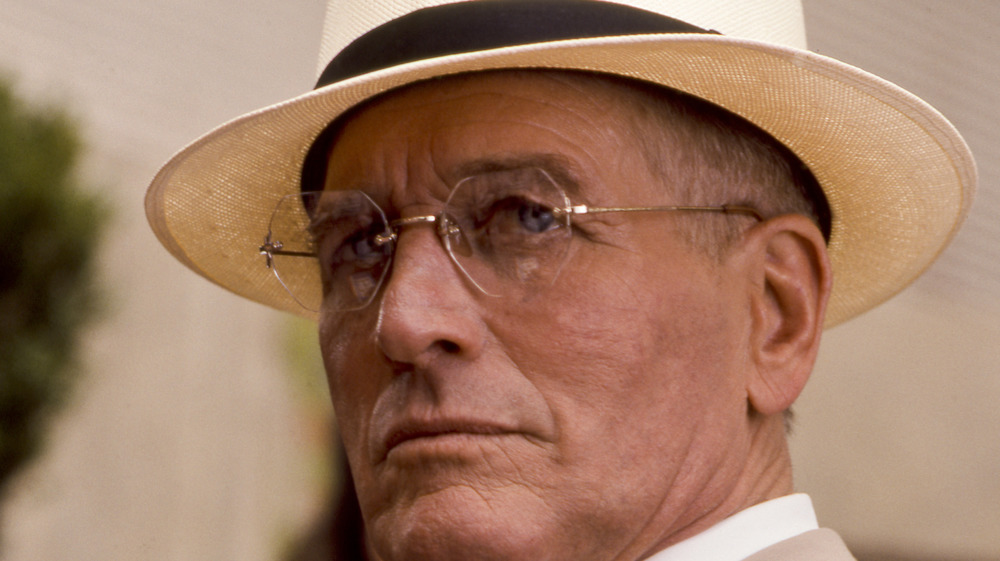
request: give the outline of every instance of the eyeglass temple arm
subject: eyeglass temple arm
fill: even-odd
[[[681,211],[714,212],[726,214],[740,214],[752,216],[757,220],[763,222],[764,218],[757,210],[751,207],[736,205],[706,206],[686,206],[682,205],[641,207],[590,207],[586,205],[575,205],[561,210],[565,213],[575,215],[614,212],[659,211]]]
[[[265,238],[264,244],[259,247],[259,253],[267,257],[267,264],[270,269],[272,262],[272,257],[276,255],[282,256],[303,257],[316,257],[315,252],[292,251],[283,249],[284,245],[280,240],[272,240],[270,231]],[[433,223],[437,221],[438,217],[434,215],[425,215],[398,219],[394,220],[389,223],[389,232],[384,235],[377,235],[375,240],[383,243],[394,242],[397,237],[396,230],[401,227],[422,223]]]
[[[280,240],[271,241],[269,232],[266,238],[264,244],[259,247],[259,254],[266,256],[266,265],[269,269],[273,267],[273,256],[278,255],[282,256],[303,257],[316,257],[315,252],[308,252],[283,250],[283,244]],[[284,284],[279,277],[279,282]]]

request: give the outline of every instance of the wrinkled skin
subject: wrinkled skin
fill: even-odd
[[[760,377],[758,320],[780,306],[767,303],[763,270],[753,238],[719,263],[681,242],[672,216],[610,214],[579,220],[569,259],[555,283],[525,300],[495,298],[479,293],[452,264],[430,226],[410,227],[401,232],[392,271],[378,299],[363,311],[321,315],[320,336],[336,415],[357,487],[371,551],[382,560],[472,559],[641,559],[753,503],[789,492],[791,483],[779,408],[762,415],[752,407],[754,380]],[[594,205],[678,204],[642,158],[629,133],[628,119],[605,92],[549,74],[485,75],[420,85],[392,94],[363,110],[348,123],[329,158],[327,189],[363,189],[396,217],[438,213],[449,189],[473,163],[537,164],[576,183],[572,199]],[[793,400],[797,387],[781,391]]]

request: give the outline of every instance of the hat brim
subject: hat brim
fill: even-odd
[[[315,318],[292,298],[268,268],[259,252],[277,199],[298,192],[302,162],[313,140],[334,118],[360,102],[400,86],[440,76],[501,68],[573,69],[620,75],[663,85],[701,97],[748,119],[789,147],[812,170],[826,194],[833,216],[829,253],[834,273],[834,287],[827,310],[826,326],[834,326],[885,301],[916,279],[948,244],[967,213],[975,189],[976,169],[969,149],[953,126],[932,107],[903,89],[855,67],[807,51],[715,35],[675,34],[569,40],[454,55],[400,65],[335,83],[238,118],[210,132],[176,154],[154,177],[146,196],[146,215],[157,237],[175,257],[202,276],[245,298],[298,315]],[[288,276],[319,287],[316,264],[303,263],[302,269]]]

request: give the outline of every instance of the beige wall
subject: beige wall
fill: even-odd
[[[284,372],[284,318],[236,299],[185,270],[162,251],[144,223],[142,198],[146,182],[173,151],[223,120],[310,88],[323,8],[320,0],[301,2],[161,0],[154,2],[127,0],[0,0],[0,68],[14,76],[26,96],[68,104],[85,127],[93,150],[85,171],[105,189],[117,208],[117,221],[102,254],[102,274],[111,295],[109,320],[88,335],[88,376],[56,428],[48,454],[23,477],[3,512],[4,560],[87,559],[267,559],[316,511],[321,493],[317,455],[323,427]],[[1000,559],[1000,397],[1000,272],[998,108],[1000,104],[1000,11],[993,0],[805,0],[811,43],[821,52],[873,70],[934,102],[965,132],[981,163],[982,190],[968,227],[930,274],[889,304],[827,334],[817,371],[799,406],[794,451],[799,487],[813,494],[822,522],[839,530],[860,548],[897,550],[949,559]],[[314,378],[305,389],[322,396],[322,381]]]
[[[872,551],[893,548],[920,559],[1000,559],[1000,381],[1000,220],[1000,126],[1000,4],[992,0],[875,0],[805,1],[811,48],[858,65],[910,89],[940,109],[963,132],[978,160],[982,185],[965,228],[939,262],[912,287],[882,307],[826,334],[818,367],[798,407],[800,423],[793,443],[799,486],[814,495],[821,521],[841,531],[852,541]]]

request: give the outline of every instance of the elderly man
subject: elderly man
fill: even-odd
[[[620,4],[582,0],[488,0],[450,4],[331,4],[318,89],[225,125],[178,154],[155,179],[146,200],[150,221],[167,248],[197,272],[253,300],[317,318],[332,400],[364,521],[366,550],[371,559],[816,560],[852,559],[835,533],[819,529],[807,496],[794,494],[785,431],[786,414],[809,378],[823,329],[876,305],[911,281],[945,245],[965,213],[974,184],[974,166],[962,139],[937,112],[892,84],[803,50],[800,7],[789,1],[669,1]]]

